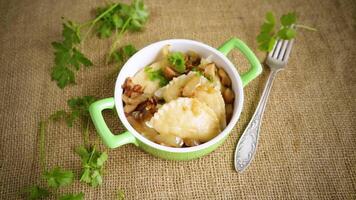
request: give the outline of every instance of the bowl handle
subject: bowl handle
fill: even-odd
[[[125,144],[129,144],[130,143],[134,144],[138,146],[136,139],[133,134],[127,131],[118,135],[114,135],[110,130],[104,120],[102,113],[103,110],[108,109],[113,109],[114,107],[114,99],[112,96],[111,98],[107,98],[105,99],[99,100],[90,105],[89,110],[92,120],[97,131],[103,140],[104,143],[110,148],[116,148]]]
[[[251,65],[249,70],[245,73],[241,75],[241,79],[243,84],[243,87],[247,85],[247,84],[258,76],[262,71],[261,63],[260,63],[258,59],[248,46],[242,41],[236,38],[231,38],[231,39],[227,41],[218,48],[218,50],[224,54],[226,56],[229,52],[235,48],[241,51],[246,57],[250,64]]]

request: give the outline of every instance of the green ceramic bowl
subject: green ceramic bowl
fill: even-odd
[[[139,51],[128,60],[122,68],[117,79],[115,89],[115,97],[108,98],[100,100],[92,104],[89,109],[91,117],[96,128],[104,143],[110,148],[116,148],[126,144],[133,144],[147,152],[155,156],[166,159],[175,160],[188,160],[197,158],[205,155],[211,152],[221,145],[228,136],[231,131],[238,120],[242,110],[244,97],[242,88],[259,75],[262,71],[261,65],[258,59],[245,43],[238,39],[232,38],[223,44],[218,50],[203,43],[191,40],[179,39],[175,39],[160,41],[149,45]],[[207,142],[197,146],[184,148],[176,148],[163,146],[155,143],[147,139],[135,130],[130,124],[126,118],[123,110],[122,95],[123,91],[121,87],[127,77],[133,76],[137,71],[153,62],[162,47],[169,44],[171,46],[171,50],[184,52],[189,51],[194,51],[203,57],[210,57],[218,66],[223,68],[228,74],[232,81],[232,88],[235,93],[234,109],[232,118],[224,130],[214,138]],[[119,118],[124,126],[126,127],[127,131],[119,134],[113,134],[107,126],[102,115],[103,109],[113,109],[116,108]],[[239,75],[235,67],[226,56],[232,49],[238,49],[245,55],[250,64],[250,69],[246,73]]]

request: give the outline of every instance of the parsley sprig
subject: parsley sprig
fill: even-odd
[[[89,141],[89,126],[90,124],[89,107],[96,99],[95,97],[91,96],[84,96],[82,97],[75,97],[68,100],[67,102],[69,109],[67,112],[65,109],[59,110],[54,113],[47,119],[39,122],[39,155],[40,165],[43,172],[42,178],[47,182],[47,186],[50,188],[56,189],[63,186],[70,185],[73,181],[74,175],[72,171],[66,170],[59,167],[55,167],[51,170],[47,170],[46,165],[46,152],[45,148],[46,134],[46,130],[50,122],[55,122],[60,120],[64,120],[68,127],[72,127],[76,121],[80,120],[84,122],[83,134],[84,140],[84,144],[83,148],[90,148]],[[26,188],[24,192],[29,199],[40,199],[49,196],[51,193],[49,189],[36,185]],[[80,193],[76,195],[65,195],[59,199],[83,199],[83,195],[84,194]],[[98,162],[102,167],[105,161],[102,161],[107,159],[107,155],[99,156],[100,158]],[[101,179],[101,167],[98,171]],[[97,150],[95,155],[102,154]]]
[[[42,199],[54,193],[49,190],[50,187],[56,189],[63,186],[70,185],[73,181],[74,175],[72,171],[66,170],[59,167],[55,167],[50,170],[47,169],[46,164],[46,155],[45,146],[46,148],[45,142],[46,130],[49,123],[52,120],[51,117],[49,119],[45,120],[39,122],[39,126],[38,130],[39,134],[39,161],[41,169],[43,174],[42,177],[46,181],[48,188],[39,186],[40,185],[34,185],[29,187],[24,190],[22,194],[26,196],[29,199],[34,200],[38,199]]]
[[[115,33],[114,41],[111,46],[107,57],[106,62],[109,63],[122,37],[125,32],[130,31],[134,32],[142,30],[144,25],[146,22],[149,16],[148,10],[142,0],[135,0],[129,5],[125,4],[121,4],[118,6],[104,18],[100,20],[98,28],[98,32],[100,37],[108,37]],[[105,10],[105,8],[99,10],[99,14],[101,10]]]
[[[257,41],[259,45],[259,49],[262,51],[270,52],[278,39],[289,40],[295,38],[297,31],[296,33],[297,28],[301,28],[313,31],[316,31],[316,29],[303,25],[296,24],[297,18],[297,14],[294,12],[288,13],[281,16],[280,21],[280,25],[278,24],[276,19],[273,13],[271,12],[267,12],[265,18],[265,20],[260,29],[260,33],[257,37]]]
[[[46,171],[43,176],[44,178],[47,182],[48,186],[53,188],[57,188],[71,184],[73,181],[73,177],[74,175],[72,171],[64,170],[59,167],[55,167],[55,168],[49,171]]]
[[[56,81],[58,87],[63,88],[70,84],[75,84],[75,75],[74,71],[78,71],[83,66],[88,67],[93,65],[92,61],[85,56],[79,49],[92,30],[101,38],[105,38],[109,37],[115,32],[115,38],[110,48],[107,59],[107,64],[112,57],[117,57],[114,53],[119,42],[126,31],[138,31],[142,29],[148,18],[149,14],[142,0],[134,0],[131,4],[117,3],[112,3],[105,7],[97,9],[97,13],[95,18],[82,24],[75,23],[69,20],[64,20],[63,25],[62,37],[63,37],[62,41],[52,42],[55,58],[51,73],[52,80]],[[83,29],[87,28],[86,32],[82,35]]]
[[[45,137],[47,127],[49,122],[50,122],[50,118],[44,121],[40,121],[39,126],[39,153],[40,165],[43,172],[43,177],[46,181],[48,186],[54,188],[59,188],[59,187],[71,184],[73,180],[73,172],[68,170],[65,170],[59,167],[56,167],[51,170],[48,170],[46,166],[46,162]],[[41,192],[41,189],[37,191]],[[35,189],[37,188],[32,188]]]
[[[57,86],[62,89],[66,86],[70,84],[75,84],[75,77],[73,69],[78,71],[82,65],[88,67],[94,65],[84,54],[79,51],[79,45],[86,39],[90,32],[96,24],[96,23],[107,15],[114,9],[121,4],[117,3],[112,5],[105,10],[100,13],[96,18],[88,22],[81,24],[77,24],[69,20],[68,20],[63,23],[63,29],[62,34],[63,40],[60,42],[53,42],[52,45],[55,51],[54,53],[55,57],[55,64],[52,70],[51,74],[51,78],[57,82]],[[83,40],[81,37],[81,33],[82,29],[89,26],[88,31],[84,35]]]
[[[83,182],[87,183],[94,187],[98,186],[102,184],[102,178],[103,168],[104,164],[108,158],[108,156],[106,152],[101,152],[95,149],[95,147],[96,146],[87,148],[83,146],[81,146],[76,149],[76,153],[80,156],[82,162],[82,166],[83,170],[81,176],[80,181]]]
[[[107,152],[101,152],[94,147],[96,146],[90,145],[89,138],[89,125],[91,124],[89,112],[89,106],[97,99],[92,96],[83,96],[83,97],[70,98],[67,102],[70,111],[60,110],[51,115],[50,118],[55,121],[62,120],[66,121],[68,127],[72,127],[74,123],[77,119],[81,119],[84,124],[83,134],[84,142],[83,146],[78,147],[75,151],[80,157],[82,161],[82,170],[80,181],[87,183],[94,187],[98,186],[102,184],[102,180],[103,168],[105,162],[108,158]]]
[[[53,42],[52,45],[55,51],[54,53],[55,57],[55,64],[52,69],[51,75],[52,79],[56,81],[58,86],[62,89],[69,84],[75,84],[75,76],[73,70],[79,70],[82,65],[88,67],[94,64],[78,50],[78,45],[81,41],[80,34],[80,27],[72,22],[68,21],[63,24],[63,28],[62,35],[64,39],[60,42]]]
[[[69,99],[67,102],[68,107],[70,108],[68,112],[63,109],[57,111],[50,116],[50,118],[54,121],[64,120],[66,123],[68,127],[72,127],[75,121],[79,120],[80,119],[83,123],[83,136],[84,144],[86,147],[89,143],[89,132],[90,120],[89,107],[92,103],[96,101],[96,98],[92,96],[85,96],[81,97],[78,97]]]
[[[96,30],[100,38],[105,38],[110,37],[113,33],[117,33],[117,31],[122,31],[124,32],[128,30],[133,31],[138,31],[142,29],[144,24],[147,20],[149,15],[145,6],[142,0],[134,0],[130,5],[121,3],[116,3],[110,4],[105,7],[101,7],[97,9],[97,16],[103,15],[105,13],[104,17],[100,18],[98,21],[98,25]],[[111,8],[109,12],[106,11]]]

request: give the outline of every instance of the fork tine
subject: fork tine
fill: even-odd
[[[276,47],[273,52],[273,58],[277,58],[277,57],[279,53],[282,42],[283,41],[279,40],[278,39]]]
[[[294,42],[294,39],[292,39],[288,44],[288,46],[283,58],[282,57],[283,61],[287,62],[290,54],[291,52],[292,47]]]
[[[269,52],[268,57],[272,57],[274,52],[277,45],[277,41],[274,45],[273,49]]]
[[[282,47],[279,53],[277,58],[278,60],[282,60],[284,56],[288,43],[288,40],[283,40]]]

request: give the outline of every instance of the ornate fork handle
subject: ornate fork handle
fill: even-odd
[[[278,71],[279,70],[272,70],[270,74],[261,97],[260,101],[252,118],[241,137],[237,145],[235,153],[235,163],[234,161],[236,171],[240,172],[244,171],[251,162],[255,154],[258,142],[259,133],[263,115],[268,98],[273,82],[274,78]]]

